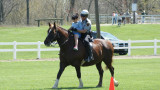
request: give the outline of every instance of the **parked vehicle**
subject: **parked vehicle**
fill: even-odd
[[[110,33],[101,31],[100,34],[101,32],[101,39],[106,39],[112,41],[110,42],[115,41],[124,41],[122,40],[121,40],[116,37]],[[120,55],[126,55],[128,53],[128,49],[114,49],[114,53],[118,53]],[[128,47],[128,43],[112,43],[113,47]],[[95,31],[91,32],[91,34],[93,37],[95,39],[97,35],[97,33],[98,32]]]

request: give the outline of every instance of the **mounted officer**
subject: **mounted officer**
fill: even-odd
[[[80,33],[81,33],[81,38],[84,43],[85,46],[88,54],[88,57],[84,59],[86,60],[84,61],[90,62],[88,61],[94,60],[92,50],[92,45],[90,45],[91,37],[92,39],[91,32],[91,22],[88,18],[89,12],[86,10],[82,10],[80,16],[81,14],[81,20],[80,21],[82,25],[80,26],[82,26],[82,30],[73,29],[71,30],[76,31]]]

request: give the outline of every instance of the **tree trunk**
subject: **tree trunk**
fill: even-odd
[[[26,0],[27,6],[27,25],[29,25],[29,0]]]
[[[60,0],[57,0],[55,6],[55,13],[54,17],[57,18],[57,9],[58,1]]]
[[[88,12],[89,11],[93,0],[90,0],[88,8]]]
[[[3,0],[0,0],[0,24],[4,22],[4,11],[3,4]]]
[[[67,23],[69,21],[69,17],[73,14],[74,4],[75,6],[75,0],[70,0],[70,8],[67,18]]]

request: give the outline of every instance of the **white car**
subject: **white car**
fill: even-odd
[[[123,41],[121,40],[120,40],[116,37],[110,33],[101,31],[100,34],[101,32],[101,39],[106,39],[112,41],[110,42],[115,41]],[[128,49],[114,49],[114,53],[119,53],[119,55],[126,55],[128,53]],[[113,47],[128,47],[128,43],[112,43]],[[97,35],[97,32],[96,31],[92,31],[91,34],[93,37],[95,39]]]

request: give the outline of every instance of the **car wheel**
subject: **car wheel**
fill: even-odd
[[[126,55],[128,53],[121,52],[123,53],[119,53],[119,55]]]

